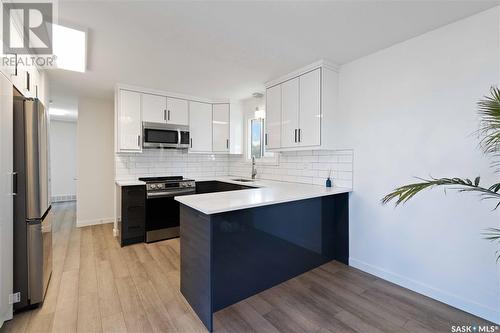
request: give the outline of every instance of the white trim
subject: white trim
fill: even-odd
[[[411,290],[444,303],[462,310],[495,323],[500,324],[500,310],[492,308],[486,305],[477,303],[463,298],[445,291],[415,280],[364,262],[350,257],[349,260],[349,265],[356,268],[403,287]]]
[[[275,79],[265,82],[266,89],[294,78],[302,75],[318,68],[326,68],[336,72],[339,72],[340,66],[330,62],[324,60],[320,60],[294,71]]]
[[[95,225],[106,224],[110,223],[114,223],[115,219],[111,217],[107,218],[100,219],[84,220],[77,220],[76,225],[77,227],[81,227]]]

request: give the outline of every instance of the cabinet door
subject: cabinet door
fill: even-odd
[[[142,118],[144,122],[165,123],[166,121],[167,98],[164,96],[149,94],[142,94]]]
[[[188,114],[188,101],[186,100],[168,97],[167,98],[167,123],[171,124],[182,125],[188,126],[189,122],[188,119],[189,119]]]
[[[230,123],[230,109],[229,104],[213,104],[213,119],[212,123],[213,129],[213,152],[229,152]]]
[[[281,139],[281,147],[286,148],[298,146],[299,110],[299,77],[285,82],[281,84],[282,98],[282,116]]]
[[[266,119],[265,123],[266,129],[266,135],[265,140],[266,148],[271,149],[276,148],[280,148],[281,144],[281,102],[282,96],[281,89],[281,85],[277,85],[266,90]]]
[[[300,95],[299,130],[299,145],[304,146],[317,146],[321,144],[320,140],[321,134],[321,97],[320,93],[321,79],[320,68],[300,76]]]
[[[212,152],[212,105],[207,103],[195,102],[189,101],[189,119],[190,141],[190,152]]]
[[[141,151],[141,139],[142,135],[141,116],[141,93],[125,90],[120,90],[119,95],[119,113],[118,117],[119,145],[119,150],[126,151]]]

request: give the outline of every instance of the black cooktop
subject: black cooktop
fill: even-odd
[[[149,182],[162,182],[175,181],[184,180],[183,176],[167,176],[163,177],[145,177],[137,179],[140,181]]]

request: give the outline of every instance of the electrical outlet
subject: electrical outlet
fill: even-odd
[[[21,294],[22,293],[18,292],[9,295],[9,304],[13,304],[17,303],[21,301]]]

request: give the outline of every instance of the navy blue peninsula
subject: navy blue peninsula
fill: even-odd
[[[350,189],[340,188],[327,189],[320,186],[276,182],[260,181],[255,183],[259,188],[184,196],[175,199],[180,202],[180,241],[181,269],[180,284],[182,293],[209,331],[213,328],[212,316],[215,312],[330,261],[335,260],[348,264],[349,251],[348,216],[348,198]]]

